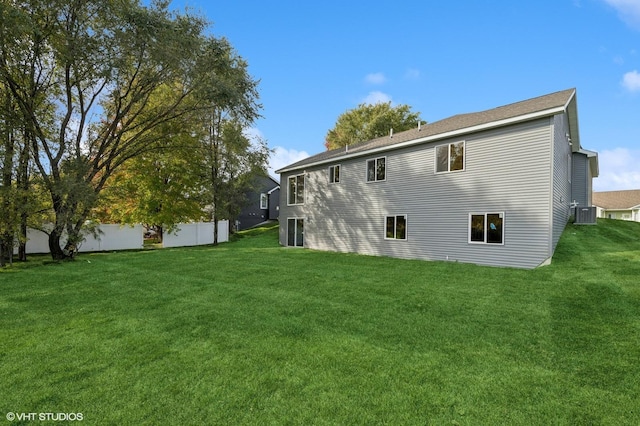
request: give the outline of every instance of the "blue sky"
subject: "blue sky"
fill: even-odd
[[[391,101],[393,105],[407,104],[429,123],[457,114],[483,110],[574,87],[577,91],[579,121],[582,147],[599,152],[600,177],[594,180],[594,190],[640,189],[640,0],[542,0],[534,2],[515,2],[511,0],[430,2],[409,0],[400,2],[327,0],[322,2],[229,0],[223,1],[173,0],[172,8],[202,15],[212,22],[211,34],[229,39],[240,56],[247,60],[250,74],[259,81],[263,118],[257,121],[252,131],[262,137],[275,152],[270,165],[271,172],[290,163],[324,150],[325,134],[334,126],[339,115],[366,102]]]

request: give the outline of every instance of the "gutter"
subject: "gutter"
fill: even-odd
[[[294,167],[285,167],[276,171],[276,173],[280,174],[292,171],[334,162],[338,160],[350,159],[403,148],[448,138],[451,138],[467,134],[519,123],[562,113],[566,111],[567,104],[562,106],[510,118],[487,123],[429,136],[400,143],[349,154],[349,153],[331,158],[320,160]]]

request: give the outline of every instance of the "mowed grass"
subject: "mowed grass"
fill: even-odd
[[[277,244],[277,228],[255,230],[230,243],[208,247],[81,255],[76,262],[55,264],[38,259],[0,272],[0,423],[7,413],[82,413],[84,424],[410,424],[456,425],[501,424],[640,425],[640,224],[601,220],[597,226],[567,226],[551,266],[529,271],[440,262],[426,262],[282,248]]]

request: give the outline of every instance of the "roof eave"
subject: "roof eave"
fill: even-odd
[[[572,151],[577,153],[581,148],[579,129],[578,117],[577,108],[577,96],[575,88],[572,93],[564,107],[564,109],[568,116],[569,134],[570,132]]]
[[[560,106],[518,116],[477,125],[438,134],[412,140],[396,144],[353,153],[352,154],[346,153],[341,156],[304,164],[294,167],[288,166],[275,171],[280,174],[315,166],[332,163],[339,160],[361,157],[411,146],[424,143],[433,142],[444,139],[462,136],[467,134],[506,126],[554,115],[566,111],[566,106]]]
[[[275,191],[280,189],[280,187],[278,184],[277,186],[268,191],[267,194],[270,195]]]

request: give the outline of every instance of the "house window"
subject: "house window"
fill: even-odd
[[[469,243],[498,244],[503,244],[504,213],[485,213],[479,214],[471,213],[469,221]]]
[[[294,247],[304,247],[304,218],[288,218],[287,223],[287,245]]]
[[[265,193],[261,193],[260,196],[260,209],[264,209],[262,210],[268,209],[268,195]]]
[[[389,239],[406,240],[407,238],[406,224],[407,224],[407,215],[396,215],[394,216],[386,216],[385,221],[386,230],[385,231],[385,239]]]
[[[444,145],[436,146],[436,173],[464,170],[464,163],[465,141],[454,143]]]
[[[340,165],[336,165],[334,166],[330,166],[329,169],[329,183],[339,183],[340,181]]]
[[[384,181],[386,178],[386,157],[382,157],[374,159],[367,161],[367,182]]]
[[[304,204],[305,186],[305,177],[303,173],[299,175],[289,177],[288,182],[288,205]]]

